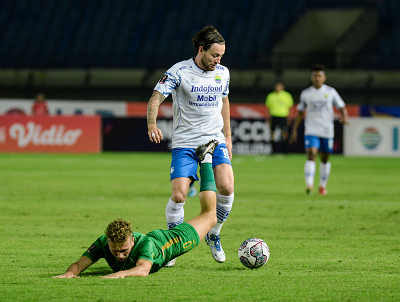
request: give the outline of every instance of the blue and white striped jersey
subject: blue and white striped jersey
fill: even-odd
[[[225,139],[222,133],[223,123],[223,119],[221,114],[222,104],[222,98],[226,97],[229,93],[229,82],[230,78],[229,71],[225,66],[218,64],[214,71],[204,71],[196,65],[193,58],[180,62],[168,69],[153,90],[159,91],[166,97],[172,93],[173,105],[173,125],[172,148],[194,148],[213,139],[217,139],[220,143],[224,143]]]

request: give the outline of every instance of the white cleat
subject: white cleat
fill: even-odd
[[[209,246],[210,247],[213,258],[218,262],[221,263],[225,261],[225,254],[221,246],[220,239],[219,235],[210,234],[212,235],[206,234],[205,239],[206,242]]]
[[[171,260],[164,266],[167,267],[173,267],[175,265],[176,259],[177,258],[175,258]]]

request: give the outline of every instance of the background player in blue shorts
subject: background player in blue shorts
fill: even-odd
[[[297,114],[290,139],[290,143],[297,140],[297,130],[304,115],[305,110],[307,110],[304,124],[305,128],[304,136],[307,159],[304,168],[306,187],[306,193],[311,194],[313,188],[316,165],[315,161],[318,153],[320,151],[321,162],[319,167],[320,173],[319,192],[322,196],[327,194],[326,188],[331,169],[331,165],[329,161],[329,154],[333,151],[334,128],[334,106],[338,109],[341,115],[340,122],[348,125],[347,118],[347,111],[344,103],[342,99],[334,88],[324,84],[326,80],[325,71],[325,67],[320,64],[314,64],[311,69],[311,76],[312,86],[302,91],[300,97],[300,101],[297,107]]]
[[[183,222],[184,216],[184,205],[190,183],[198,179],[197,175],[198,161],[194,154],[194,148],[211,140],[215,140],[219,143],[213,155],[213,167],[217,191],[217,223],[204,238],[210,247],[212,255],[217,262],[225,262],[225,255],[220,242],[220,231],[231,210],[234,197],[234,178],[231,164],[232,152],[231,154],[232,145],[230,124],[229,93],[229,81],[230,77],[228,68],[220,64],[221,59],[225,52],[225,41],[214,26],[206,26],[194,35],[192,41],[196,53],[196,57],[177,63],[165,72],[155,87],[148,104],[147,114],[148,134],[151,142],[158,143],[163,139],[161,131],[157,126],[157,117],[159,105],[171,94],[173,102],[173,120],[172,157],[170,173],[172,192],[166,208],[166,218],[169,229]],[[167,265],[172,266],[174,261]]]

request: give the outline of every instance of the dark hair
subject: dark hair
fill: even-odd
[[[325,71],[326,69],[324,65],[320,64],[315,64],[311,66],[311,70],[312,72],[315,71]]]
[[[202,29],[196,33],[192,39],[193,46],[196,53],[198,53],[199,48],[201,45],[206,52],[213,44],[217,43],[221,45],[225,45],[225,41],[221,35],[216,28],[210,25],[211,26],[206,26]]]

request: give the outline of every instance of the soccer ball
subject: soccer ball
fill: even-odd
[[[262,239],[258,238],[249,238],[242,243],[238,250],[238,256],[241,263],[245,266],[249,268],[254,269],[258,268],[266,264],[269,258],[270,254],[269,249],[266,243]]]

